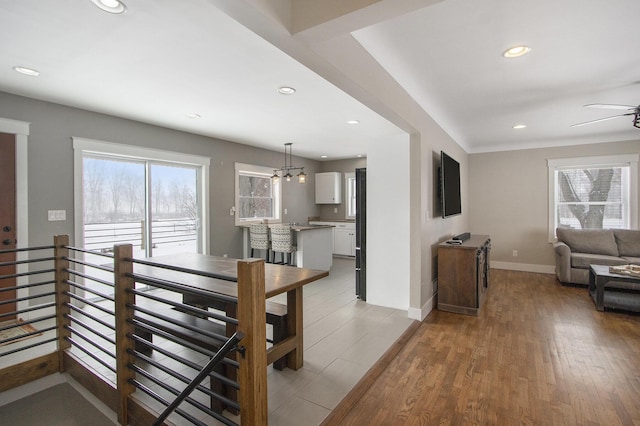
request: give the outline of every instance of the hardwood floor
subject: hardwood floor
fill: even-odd
[[[416,329],[403,346],[390,349],[391,355],[374,367],[359,383],[324,421],[324,425],[393,425],[470,424],[493,425],[640,425],[640,315],[617,312],[597,312],[585,288],[563,287],[550,275],[492,269],[489,295],[477,318],[434,310]]]

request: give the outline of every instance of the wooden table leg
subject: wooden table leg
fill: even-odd
[[[295,342],[295,349],[288,353],[287,358],[287,366],[293,370],[297,370],[303,366],[303,318],[302,311],[303,307],[302,286],[287,292],[287,325],[289,336],[294,338]]]

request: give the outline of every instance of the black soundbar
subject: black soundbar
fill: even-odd
[[[453,237],[452,240],[455,240],[464,241],[469,239],[471,235],[469,232],[464,232],[466,233],[462,233]]]

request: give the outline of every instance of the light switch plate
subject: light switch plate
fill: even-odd
[[[66,219],[66,210],[48,210],[48,221],[65,221]]]

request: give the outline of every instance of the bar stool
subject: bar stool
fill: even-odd
[[[265,250],[265,258],[266,262],[270,261],[271,242],[269,238],[269,227],[265,224],[251,224],[249,229],[250,231],[250,239],[251,257],[254,257],[254,249]]]
[[[292,265],[293,253],[295,253],[297,249],[293,242],[293,233],[290,225],[273,225],[271,228],[271,237],[272,249],[274,253],[274,264],[275,262],[276,253],[281,253],[282,259],[282,264],[287,264]],[[285,262],[285,254],[288,254],[288,262]]]

